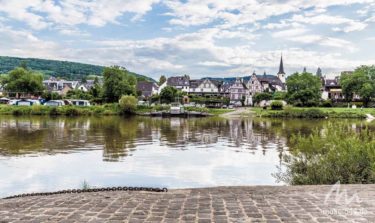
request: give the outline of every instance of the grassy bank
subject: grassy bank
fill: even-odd
[[[105,104],[107,105],[85,107],[71,106],[52,107],[40,105],[28,106],[18,106],[0,105],[0,114],[5,115],[60,115],[73,116],[96,115],[117,115],[121,114],[121,110],[118,104]]]
[[[366,118],[366,114],[370,114],[375,116],[375,108],[365,108],[361,109],[359,108],[355,109],[347,108],[322,108],[318,107],[310,108],[286,107],[282,110],[273,110],[269,109],[269,108],[265,110],[261,108],[252,108],[252,109],[258,117],[286,118],[357,118],[362,119]]]
[[[28,106],[18,106],[0,105],[0,115],[50,115],[57,116],[55,115],[76,116],[104,115],[121,115],[122,111],[120,107],[117,103],[109,104],[92,106],[88,107],[71,106],[53,107],[40,105]],[[136,114],[141,114],[148,113],[154,111],[168,111],[170,107],[168,106],[158,106],[151,107],[147,106],[138,106],[136,110]],[[219,115],[234,110],[228,109],[221,109],[201,108],[197,108],[186,108],[187,111],[192,111],[205,112],[214,115]]]

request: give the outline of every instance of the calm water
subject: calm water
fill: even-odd
[[[141,117],[128,118],[116,117],[51,118],[45,117],[22,117],[0,116],[0,197],[18,193],[48,191],[73,188],[81,188],[84,180],[91,186],[153,186],[173,188],[200,187],[227,185],[273,185],[278,184],[272,174],[277,172],[281,164],[281,156],[289,151],[288,139],[291,134],[299,132],[303,134],[309,133],[313,128],[323,128],[329,121],[250,119],[233,119],[229,120],[218,118],[192,119],[182,119],[176,118],[168,119]],[[363,125],[363,123],[354,121],[342,121],[354,127]]]

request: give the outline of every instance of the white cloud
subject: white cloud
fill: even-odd
[[[58,2],[51,0],[40,0],[14,1],[0,0],[0,12],[5,13],[8,17],[28,24],[31,28],[39,30],[55,25],[65,25],[74,26],[80,24],[87,24],[97,26],[103,26],[109,23],[119,23],[116,19],[126,13],[130,13],[134,14],[133,20],[139,19],[146,13],[152,9],[152,5],[159,2],[161,0],[144,0],[140,1],[136,0],[129,0],[125,1],[119,0],[113,0],[109,1],[105,0],[88,1],[80,0],[62,0]],[[46,16],[42,16],[39,14],[45,14]]]

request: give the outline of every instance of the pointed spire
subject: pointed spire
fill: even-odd
[[[285,74],[284,69],[283,62],[283,58],[281,53],[280,65],[279,66],[279,70],[278,74]]]
[[[307,71],[306,67],[304,67],[303,72],[303,73],[307,73]]]
[[[263,75],[266,76],[266,72],[265,70]]]

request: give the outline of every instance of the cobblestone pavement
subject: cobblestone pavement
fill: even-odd
[[[119,191],[115,192],[101,192],[77,194],[68,194],[0,200],[0,222],[132,222],[271,222],[375,222],[375,185],[342,185],[332,192],[332,186],[308,186],[278,187],[265,186],[243,187],[223,187],[196,189],[172,190],[166,193],[136,192]]]

